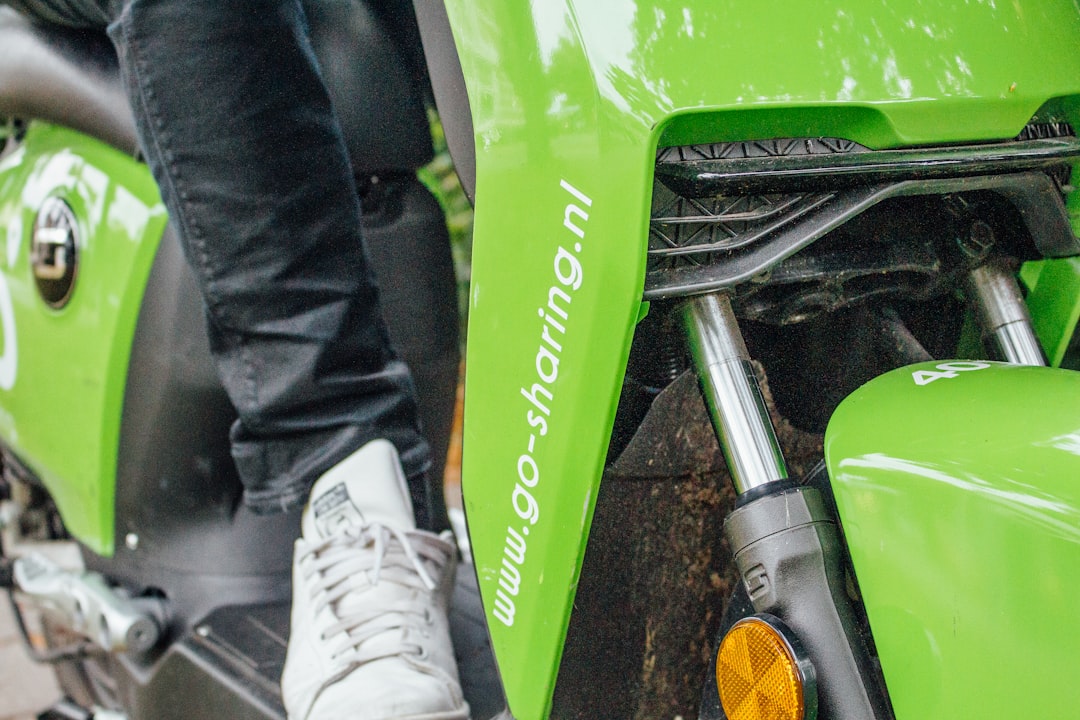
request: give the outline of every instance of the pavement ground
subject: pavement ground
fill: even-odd
[[[37,664],[30,660],[12,614],[9,602],[5,594],[0,599],[0,720],[34,720],[37,714],[51,706],[60,698],[60,692],[49,667]]]

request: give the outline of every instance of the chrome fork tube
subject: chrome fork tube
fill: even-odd
[[[711,419],[737,491],[740,495],[759,486],[788,477],[786,466],[742,336],[727,295],[715,293],[692,298],[684,304],[683,314],[691,353],[705,397]]]
[[[967,278],[968,298],[982,328],[984,337],[991,339],[996,350],[1004,361],[1016,364],[1044,366],[1048,363],[1033,329],[1031,318],[1014,275],[1001,264],[990,262],[971,271]]]

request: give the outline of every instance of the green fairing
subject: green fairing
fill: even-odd
[[[0,370],[0,400],[0,438],[46,485],[64,519],[66,528],[89,548],[105,556],[114,551],[114,491],[121,411],[133,332],[148,274],[167,217],[146,166],[96,141],[63,128],[34,123],[17,150],[0,161],[0,229],[6,244],[0,262],[0,319],[4,328],[0,365],[13,371]],[[68,305],[59,311],[50,309],[39,296],[29,264],[30,239],[37,211],[47,196],[65,199],[78,219],[81,240],[75,289]]]
[[[879,376],[845,400],[834,415],[826,435],[826,457],[842,524],[898,720],[994,717],[1067,717],[1080,705],[1080,686],[1074,679],[1080,630],[1076,601],[1080,592],[1080,396],[1080,375],[1074,371],[986,364],[984,369],[959,371],[917,386],[913,372],[938,368],[939,363],[926,363]]]
[[[490,0],[450,0],[447,5],[468,88],[476,139],[476,210],[469,335],[464,470],[465,503],[485,605],[512,713],[521,720],[547,716],[630,342],[641,299],[654,154],[657,145],[772,137],[839,136],[876,148],[1013,138],[1041,107],[1055,117],[1076,120],[1076,103],[1050,100],[1080,94],[1080,11],[1072,0],[950,3],[883,3],[878,0],[748,3],[589,0],[512,3]],[[543,317],[551,295],[566,314]],[[537,404],[521,395],[539,384]]]
[[[1063,366],[1077,369],[1077,359],[1068,357],[1071,343],[1080,315],[1080,258],[1073,257],[1027,263],[1022,269],[1021,276],[1028,288],[1026,302],[1032,316],[1033,326],[1051,365],[1055,367]]]
[[[1080,368],[1080,358],[1072,357],[1076,351],[1070,352],[1073,336],[1080,317],[1080,258],[1073,257],[1030,262],[1022,266],[1020,276],[1028,290],[1026,301],[1033,319],[1034,328],[1052,366],[1059,367]],[[1080,235],[1080,192],[1074,189],[1067,195],[1067,207],[1075,234]],[[1074,168],[1071,181],[1073,189],[1080,183],[1080,168]]]

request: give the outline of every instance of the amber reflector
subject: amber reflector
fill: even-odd
[[[716,672],[721,704],[729,720],[803,720],[805,712],[803,686],[794,655],[783,637],[772,627],[760,619],[752,617],[740,621],[734,625],[721,642],[717,657]]]

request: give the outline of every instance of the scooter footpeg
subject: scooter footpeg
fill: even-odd
[[[145,652],[154,646],[160,636],[160,628],[155,617],[109,586],[100,574],[64,570],[40,554],[31,554],[16,559],[13,566],[13,578],[15,586],[30,604],[70,630],[86,637],[108,652]]]

